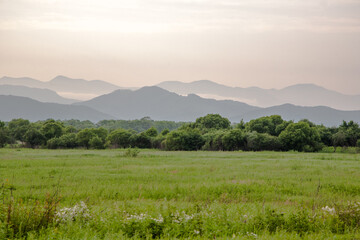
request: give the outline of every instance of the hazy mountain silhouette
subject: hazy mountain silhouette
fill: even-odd
[[[303,119],[307,119],[317,124],[323,124],[327,126],[337,126],[341,124],[343,120],[348,121],[352,120],[356,122],[360,123],[360,111],[350,111],[336,110],[332,108],[324,106],[308,107],[297,106],[290,104],[285,104],[283,105],[275,106],[254,111],[245,113],[241,115],[233,116],[233,119],[243,119],[244,121],[248,121],[254,119],[265,116],[276,115],[280,115],[286,120],[291,120],[298,121]]]
[[[117,90],[112,93],[100,96],[86,102],[74,103],[77,105],[84,105],[112,115],[120,119],[137,119],[148,116],[155,120],[189,121],[193,121],[198,117],[211,113],[217,113],[228,118],[234,122],[239,122],[242,118],[246,121],[263,116],[267,116],[276,114],[281,115],[284,119],[298,121],[305,118],[318,124],[323,124],[328,126],[332,126],[341,124],[343,120],[360,122],[360,111],[343,111],[337,110],[327,107],[301,107],[288,104],[266,108],[255,107],[244,103],[228,100],[223,100],[205,99],[193,94],[186,96],[182,96],[165,90],[158,87],[145,87],[135,91],[127,90]]]
[[[24,97],[12,96],[8,96],[0,95],[0,120],[4,121],[8,121],[15,118],[22,118],[30,120],[30,121],[45,120],[49,118],[64,120],[66,119],[70,119],[89,120],[95,122],[105,119],[115,119],[113,116],[100,112],[89,107],[83,106],[78,106],[61,104],[51,103],[45,103],[41,102],[28,98]]]
[[[52,90],[59,94],[64,93],[71,96],[76,96],[76,94],[80,94],[94,96],[98,96],[104,94],[109,93],[115,90],[120,89],[120,87],[110,83],[104,81],[98,80],[94,80],[90,81],[82,79],[74,79],[63,76],[58,76],[53,79],[47,82],[45,82],[26,77],[20,78],[4,77],[0,78],[0,85],[19,85],[28,87],[39,88],[44,88]]]
[[[313,84],[299,84],[280,89],[265,89],[254,87],[246,88],[225,86],[208,80],[202,80],[189,83],[174,81],[163,82],[157,85],[158,86],[169,91],[184,95],[192,93],[202,96],[220,99],[231,99],[247,103],[256,106],[267,107],[284,104],[288,103],[301,106],[326,106],[337,109],[346,110],[360,110],[360,95],[348,95],[333,91],[327,89]]]
[[[64,98],[60,96],[54,91],[48,89],[34,88],[27,87],[23,86],[9,85],[0,85],[0,95],[9,95],[27,97],[31,98],[38,101],[45,102],[53,103],[68,104],[78,102],[78,100]]]
[[[260,109],[243,103],[228,100],[224,101],[219,101],[211,99],[207,99],[201,98],[195,95],[183,96],[170,92],[158,87],[144,87],[136,91],[126,90],[117,90],[112,93],[97,97],[88,101],[77,103],[79,105],[84,105],[115,116],[120,119],[137,119],[148,116],[155,120],[191,121],[193,121],[198,117],[203,116],[209,113],[218,113],[224,116],[229,116]]]

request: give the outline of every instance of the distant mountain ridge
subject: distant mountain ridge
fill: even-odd
[[[233,122],[239,122],[242,118],[246,121],[264,116],[275,115],[280,115],[286,120],[291,120],[298,121],[306,118],[317,124],[323,124],[327,126],[337,126],[344,120],[348,121],[353,120],[360,123],[360,111],[342,111],[323,106],[311,107],[303,107],[287,104],[266,108],[255,107],[244,103],[228,100],[218,100],[202,98],[194,94],[190,94],[187,96],[182,96],[154,86],[152,87],[145,87],[135,91],[127,90],[118,90],[108,94],[100,96],[91,100],[77,103],[74,105],[84,105],[115,116],[120,119],[138,119],[145,116],[148,116],[155,120],[188,121],[193,121],[197,118],[210,113],[217,113],[228,118]]]
[[[92,80],[90,81],[82,79],[75,79],[66,77],[60,75],[47,82],[40,81],[35,79],[25,77],[21,78],[4,77],[0,78],[0,85],[13,85],[29,87],[36,88],[48,89],[56,92],[60,95],[72,96],[81,95],[86,95],[90,98],[104,94],[109,93],[113,91],[122,88],[118,86],[104,81],[98,80]]]
[[[30,121],[45,120],[50,118],[62,120],[72,119],[85,120],[89,120],[95,122],[106,119],[116,119],[112,116],[85,106],[78,106],[63,104],[49,103],[45,103],[41,102],[28,98],[24,97],[12,96],[8,96],[0,95],[0,120],[5,121],[9,121],[15,118],[22,118],[30,120]]]
[[[89,120],[94,121],[105,119],[138,119],[148,116],[155,120],[188,121],[193,121],[197,118],[210,113],[217,113],[228,118],[233,122],[239,122],[242,118],[246,121],[263,116],[275,115],[281,115],[284,119],[297,121],[306,118],[315,123],[330,126],[340,125],[343,120],[348,121],[353,120],[360,123],[360,111],[352,111],[336,110],[325,105],[336,104],[340,105],[344,102],[348,102],[347,108],[354,107],[360,104],[359,95],[346,95],[328,90],[322,87],[310,84],[300,84],[281,89],[263,89],[255,87],[247,88],[235,88],[226,86],[206,80],[189,83],[175,82],[164,82],[156,86],[145,87],[135,90],[121,89],[117,86],[101,81],[88,81],[81,79],[72,79],[63,76],[59,76],[48,82],[43,82],[29,78],[12,78],[4,77],[0,79],[0,95],[14,95],[30,97],[26,98],[11,96],[1,96],[0,120],[18,117],[28,118],[30,120],[40,120],[48,118]],[[52,90],[47,89],[52,88],[61,91],[81,91],[85,94],[100,92],[110,92],[86,101],[78,102],[72,105],[48,103],[43,102],[71,103],[72,99],[62,98]],[[244,99],[251,102],[264,102],[271,107],[261,107],[240,101]],[[218,100],[205,98],[210,95],[220,96],[224,99],[234,99],[232,100]],[[38,88],[18,86],[22,84],[31,84]],[[270,104],[284,101],[288,98],[290,103]],[[200,92],[200,94],[188,94],[187,92]],[[301,101],[301,104],[294,105],[292,102]],[[9,81],[13,85],[6,85]],[[312,106],[316,104],[325,106]]]
[[[176,81],[168,81],[155,85],[169,91],[184,95],[192,93],[204,97],[210,97],[220,99],[230,99],[239,101],[256,106],[263,107],[269,107],[288,103],[301,106],[326,106],[337,109],[344,110],[360,110],[360,95],[347,95],[312,84],[300,84],[294,85],[281,89],[264,89],[256,87],[243,88],[239,87],[231,87],[223,85],[207,80],[201,80],[187,83]]]
[[[23,86],[11,85],[0,85],[0,95],[10,95],[15,96],[26,97],[42,102],[56,103],[65,104],[71,104],[79,101],[72,99],[64,98],[59,95],[54,91],[48,89],[34,88],[27,87]]]
[[[152,86],[154,87],[144,87],[138,90],[133,91],[129,90],[118,90],[109,94],[103,95],[87,101],[76,103],[76,105],[84,105],[107,113],[111,113],[118,118],[123,119],[137,119],[148,116],[155,120],[191,121],[194,121],[197,117],[205,115],[209,113],[218,113],[227,116],[234,114],[256,110],[259,108],[242,103],[227,100],[225,101],[219,101],[211,99],[207,99],[201,98],[195,95],[183,96],[170,92],[158,87]]]

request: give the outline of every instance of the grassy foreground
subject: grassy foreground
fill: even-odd
[[[142,150],[137,157],[126,157],[123,150],[56,150],[0,149],[0,238],[55,239],[79,239],[172,238],[221,239],[355,239],[360,238],[359,224],[360,220],[360,182],[360,154],[273,152],[170,152],[150,150]]]

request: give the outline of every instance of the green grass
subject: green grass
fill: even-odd
[[[93,217],[87,221],[76,221],[65,224],[56,224],[40,231],[33,231],[28,234],[28,239],[118,239],[125,238],[127,229],[133,227],[135,237],[149,237],[149,231],[144,236],[137,229],[150,227],[145,223],[127,222],[128,215],[145,213],[153,218],[159,216],[183,211],[187,214],[196,216],[197,221],[178,229],[173,225],[162,233],[161,237],[170,239],[175,237],[190,238],[254,238],[250,233],[256,232],[257,238],[268,239],[286,238],[291,239],[346,239],[360,237],[357,226],[345,228],[342,232],[331,230],[331,224],[323,217],[319,217],[321,225],[303,235],[298,232],[291,231],[285,225],[272,232],[266,227],[254,229],[254,223],[246,225],[245,215],[255,221],[256,216],[266,216],[267,211],[272,210],[283,215],[287,222],[292,214],[299,214],[305,211],[308,216],[323,214],[322,207],[345,206],[349,203],[360,201],[360,154],[325,153],[267,152],[169,152],[143,149],[137,157],[126,157],[123,150],[42,150],[20,149],[0,149],[0,182],[15,187],[12,193],[14,198],[28,205],[36,201],[43,202],[47,193],[53,193],[56,189],[60,189],[61,200],[59,208],[73,206],[81,201],[86,202]],[[202,229],[198,235],[197,231],[197,227]]]

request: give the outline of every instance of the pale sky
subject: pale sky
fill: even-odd
[[[91,80],[96,79],[108,81],[123,87],[153,85],[163,81],[180,81],[187,82],[205,79],[232,86],[246,87],[255,86],[266,88],[280,88],[299,83],[313,83],[348,94],[360,94],[360,0],[75,0],[0,0],[0,76],[21,77],[25,76],[47,81],[58,75]]]

